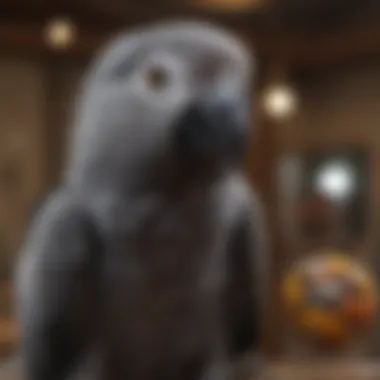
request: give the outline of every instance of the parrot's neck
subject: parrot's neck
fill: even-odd
[[[103,231],[112,231],[117,232],[118,228],[129,231],[139,230],[144,223],[153,215],[160,215],[162,209],[169,210],[173,208],[183,207],[192,209],[199,208],[199,205],[209,206],[214,198],[214,193],[218,187],[216,183],[195,183],[189,184],[185,182],[169,188],[132,188],[126,191],[121,191],[105,184],[103,186],[95,187],[84,185],[80,188],[77,188],[78,193],[90,214],[94,216]]]

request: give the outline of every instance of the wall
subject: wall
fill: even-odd
[[[67,63],[51,62],[40,59],[3,55],[0,59],[0,232],[0,263],[5,261],[9,254],[17,249],[25,227],[25,223],[33,203],[41,198],[58,180],[63,163],[65,142],[72,106],[74,90],[77,86],[80,71],[76,66]],[[3,243],[7,246],[2,250]]]
[[[3,268],[8,268],[7,264],[9,256],[18,246],[21,234],[23,230],[29,207],[41,189],[44,165],[43,148],[44,103],[45,99],[42,67],[39,61],[6,57],[0,60],[0,232],[0,258],[3,264]]]
[[[0,58],[0,357],[8,354],[13,349],[16,333],[12,321],[12,277],[15,260],[31,213],[35,207],[58,182],[62,171],[66,138],[69,127],[73,100],[81,72],[81,64],[73,63],[61,56],[56,59],[3,54]]]

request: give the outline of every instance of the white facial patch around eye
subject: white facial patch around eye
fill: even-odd
[[[173,54],[167,53],[157,53],[152,55],[139,66],[131,79],[131,84],[139,95],[147,99],[151,102],[158,103],[157,106],[163,106],[175,103],[182,100],[187,95],[186,74],[186,68],[183,62]]]

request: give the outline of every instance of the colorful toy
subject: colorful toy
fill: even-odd
[[[285,275],[282,286],[282,294],[285,307],[295,332],[299,334],[317,346],[330,347],[342,346],[361,335],[371,327],[374,320],[377,303],[377,293],[374,279],[367,268],[352,256],[338,252],[324,251],[296,262]]]

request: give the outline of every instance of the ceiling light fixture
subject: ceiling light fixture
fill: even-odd
[[[74,23],[70,19],[66,18],[57,18],[48,22],[45,29],[45,39],[48,45],[54,49],[59,50],[63,50],[68,48],[74,43],[76,36],[76,27]]]
[[[287,119],[291,117],[296,113],[298,106],[298,95],[294,88],[288,85],[282,84],[277,85],[273,85],[264,90],[262,99],[264,111],[265,111],[267,115],[277,120],[283,120]]]

